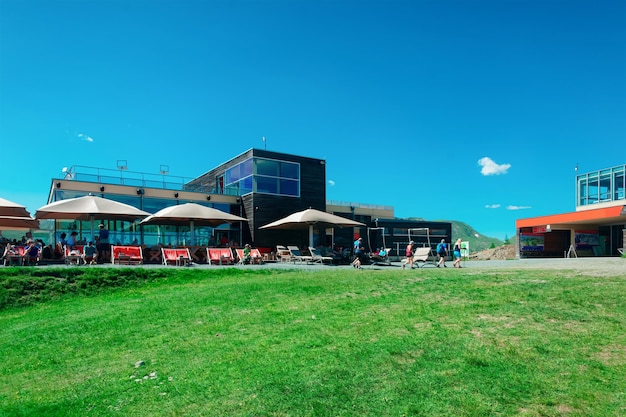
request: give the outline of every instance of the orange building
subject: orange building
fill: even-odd
[[[535,257],[592,256],[619,256],[624,247],[626,239],[626,164],[576,176],[576,211],[567,213],[520,219],[516,220],[517,248],[517,255],[521,258]]]

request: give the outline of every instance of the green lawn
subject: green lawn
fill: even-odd
[[[626,416],[626,277],[601,278],[560,271],[481,271],[446,269],[358,271],[350,268],[313,271],[294,270],[194,269],[83,269],[90,279],[125,273],[122,287],[110,289],[107,284],[77,284],[64,296],[59,288],[40,285],[43,302],[30,295],[25,306],[6,305],[0,312],[0,416],[29,416],[374,416]],[[4,268],[0,273],[0,282],[48,278],[62,285],[68,280],[52,270]]]

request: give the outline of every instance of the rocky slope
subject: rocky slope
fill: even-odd
[[[471,254],[469,259],[476,260],[502,260],[515,259],[515,245],[504,245],[491,249],[487,249],[477,252]]]

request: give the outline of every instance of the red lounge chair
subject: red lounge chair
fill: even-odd
[[[139,246],[111,246],[111,260],[112,264],[119,264],[123,263],[132,264],[143,264],[143,257],[142,248]]]
[[[215,264],[223,265],[224,264],[234,264],[234,259],[230,248],[207,248],[207,262],[212,265]]]
[[[189,266],[191,265],[191,256],[188,248],[180,248],[176,249],[166,248],[161,248],[162,254],[163,265]]]
[[[255,249],[251,249],[250,256],[251,260],[251,264],[262,264],[264,263],[262,254],[260,253],[259,249],[253,248]],[[244,249],[235,249],[237,255],[238,261],[238,263],[243,264],[244,253]]]

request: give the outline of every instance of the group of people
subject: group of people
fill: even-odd
[[[436,250],[439,257],[438,263],[436,264],[437,268],[441,266],[446,267],[445,260],[448,255],[448,247],[444,239],[438,244]],[[462,258],[461,251],[461,243],[462,241],[459,237],[456,241],[453,247],[453,267],[461,268],[461,262]]]
[[[34,265],[38,263],[42,255],[45,245],[41,239],[34,240],[30,237],[23,245],[23,251],[20,251],[19,244],[8,242],[5,247],[1,258],[6,265],[14,259],[20,260],[20,264]]]
[[[449,254],[448,250],[448,246],[444,238],[437,244],[436,251],[438,256],[438,260],[436,264],[437,267],[447,267],[445,261]],[[453,249],[453,267],[458,268],[462,268],[461,263],[462,258],[461,251],[461,245],[462,239],[458,238],[454,244]],[[414,267],[414,241],[410,241],[405,250],[406,259],[402,263],[403,270],[407,264],[412,270]]]
[[[76,263],[78,263],[78,259],[81,258],[84,264],[96,264],[98,261],[103,262],[110,257],[109,231],[105,228],[104,224],[100,223],[98,233],[95,237],[96,243],[92,241],[87,242],[87,244],[83,246],[82,251],[77,247],[80,243],[77,239],[78,233],[74,231],[70,233],[69,239],[66,233],[61,233],[60,238],[55,250],[59,259],[66,256],[65,248],[69,249],[69,255],[77,260]]]

